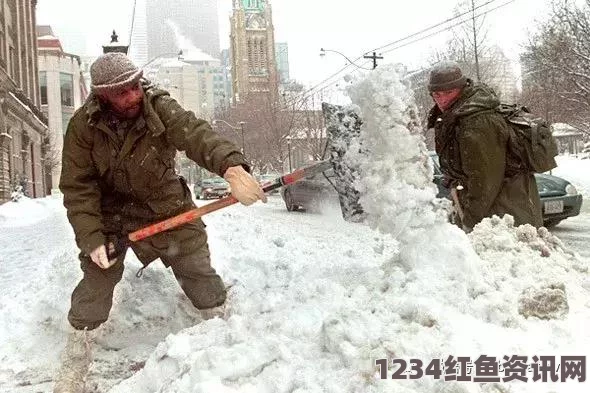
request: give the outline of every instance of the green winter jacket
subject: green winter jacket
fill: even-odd
[[[237,147],[214,132],[206,121],[196,118],[193,112],[184,110],[167,92],[144,84],[143,116],[139,116],[122,141],[118,141],[115,131],[108,127],[98,99],[91,94],[83,106],[77,110],[68,125],[64,140],[60,185],[69,221],[73,228],[78,246],[82,251],[88,253],[105,242],[105,233],[126,234],[148,224],[153,223],[184,211],[194,208],[191,193],[184,180],[175,173],[175,155],[177,151],[185,151],[187,156],[203,168],[222,176],[228,167],[242,165],[248,168],[247,162]]]
[[[429,118],[429,127],[434,127],[436,148],[442,172],[449,187],[463,186],[458,196],[464,214],[463,225],[470,230],[486,216],[509,214],[514,217],[516,226],[528,223],[536,227],[542,226],[541,204],[533,173],[512,173],[509,169],[511,160],[518,160],[508,150],[510,129],[502,116],[494,110],[500,103],[494,92],[485,85],[473,84],[470,80],[468,86],[464,88],[459,99],[449,109],[442,113],[436,105],[431,111]]]

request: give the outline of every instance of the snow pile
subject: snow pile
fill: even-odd
[[[570,156],[557,156],[558,167],[551,171],[551,174],[560,177],[562,177],[572,183],[585,198],[590,198],[590,159],[580,159]]]
[[[413,121],[412,114],[417,112],[413,100],[413,91],[400,80],[400,76],[392,65],[386,65],[372,72],[369,76],[358,81],[348,88],[348,92],[353,104],[358,106],[363,123],[361,135],[358,142],[369,154],[356,154],[360,149],[351,147],[347,153],[347,161],[359,161],[362,177],[356,185],[362,195],[360,202],[367,214],[368,222],[371,227],[394,235],[401,234],[404,242],[411,242],[423,233],[422,229],[430,227],[437,221],[432,202],[436,194],[436,188],[433,183],[433,169],[422,134],[418,132],[412,133],[408,127]],[[444,215],[438,215],[438,223],[444,220]]]
[[[33,199],[22,196],[17,203],[10,201],[0,205],[0,227],[7,226],[13,227],[16,226],[24,226],[29,225],[46,218],[51,214],[51,210],[50,205],[56,201],[48,198],[40,199]]]
[[[2,227],[7,229],[0,234],[0,243],[2,247],[0,277],[3,293],[0,299],[1,320],[0,325],[0,392],[16,392],[15,386],[3,388],[5,383],[16,381],[26,384],[50,378],[55,368],[69,328],[66,317],[70,304],[71,292],[82,277],[72,231],[66,218],[61,198],[44,198],[34,200],[24,199],[16,203],[6,203],[0,207],[5,220]],[[140,280],[134,276],[141,265],[131,254],[126,261],[126,269],[123,280],[116,288],[111,318],[101,329],[103,333],[99,342],[101,347],[108,348],[106,352],[98,352],[91,379],[99,378],[120,380],[133,374],[127,367],[143,362],[153,350],[154,346],[169,334],[200,322],[201,317],[181,291],[173,276],[159,263],[153,263]],[[110,363],[113,351],[117,351],[117,367]]]

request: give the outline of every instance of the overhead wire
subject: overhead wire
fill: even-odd
[[[469,21],[467,18],[457,23],[446,27],[428,35],[420,37],[414,40],[404,43],[403,42],[414,37],[419,36],[424,33],[453,21],[459,19],[476,10],[500,0],[488,0],[488,1],[466,11],[449,18],[416,32],[366,52],[354,59],[355,62],[363,58],[366,53],[375,52],[397,44],[401,44],[380,54],[387,53],[430,37],[460,25]],[[337,81],[327,83],[337,77],[344,71],[355,64],[350,63],[345,66],[318,83],[300,94],[299,96],[292,98],[291,102],[285,104],[292,105],[297,101],[302,101],[314,94],[328,88],[339,82]],[[486,14],[515,1],[516,0],[510,0],[492,9],[488,9],[472,17],[476,18]],[[365,64],[371,63],[368,60]]]

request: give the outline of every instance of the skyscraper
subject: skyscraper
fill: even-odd
[[[148,60],[162,55],[178,53],[179,50],[189,50],[193,47],[199,49],[213,57],[219,59],[220,54],[218,17],[216,0],[176,0],[172,1],[166,0],[146,0],[147,41],[148,51]]]
[[[136,0],[135,7],[134,18],[132,28],[131,41],[129,47],[129,55],[135,64],[140,67],[146,64],[149,60],[148,53],[147,15],[146,0]]]
[[[277,66],[277,70],[279,75],[279,80],[280,84],[287,84],[290,80],[289,70],[288,47],[288,43],[284,42],[279,43],[275,43],[275,54]]]

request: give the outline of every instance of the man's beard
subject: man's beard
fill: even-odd
[[[123,117],[121,118],[132,119],[138,117],[142,110],[142,101],[139,101],[137,104],[131,107],[120,108],[113,108],[118,116]]]

